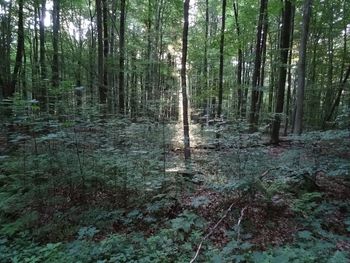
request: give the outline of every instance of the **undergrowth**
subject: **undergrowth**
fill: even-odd
[[[181,167],[177,149],[173,144],[175,134],[172,125],[141,120],[133,123],[123,119],[107,119],[103,121],[97,118],[84,121],[68,117],[61,119],[19,119],[6,125],[7,142],[6,149],[1,155],[0,176],[0,262],[190,262],[203,238],[211,230],[212,234],[204,243],[197,258],[198,262],[349,262],[350,238],[349,140],[347,131],[320,132],[306,133],[303,137],[293,138],[277,147],[263,145],[261,134],[247,135],[242,127],[228,126],[224,129],[220,127],[221,136],[213,138],[209,127],[201,131],[203,145],[194,147],[193,171],[168,168]],[[218,227],[213,229],[214,225],[222,218],[231,203],[233,208]],[[244,206],[246,209],[241,222],[237,223]]]

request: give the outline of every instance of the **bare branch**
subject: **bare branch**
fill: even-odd
[[[230,211],[231,211],[234,204],[235,203],[232,203],[225,213],[215,225],[211,229],[209,233],[203,238],[198,246],[195,256],[191,259],[190,263],[193,263],[197,258],[199,254],[203,244],[205,240],[206,240],[212,235],[214,231],[227,216]],[[238,230],[243,218],[244,214],[244,212],[247,208],[247,206],[241,210],[241,214],[236,227],[237,227]],[[238,233],[238,238],[239,236],[239,231]]]

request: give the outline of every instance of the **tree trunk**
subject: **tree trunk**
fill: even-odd
[[[181,83],[183,103],[183,118],[184,140],[184,154],[185,160],[189,160],[191,158],[190,145],[189,129],[188,108],[187,88],[186,77],[186,69],[187,57],[188,39],[189,17],[189,4],[190,0],[184,0],[184,18],[183,31],[182,44],[181,77]]]
[[[102,13],[103,19],[102,17],[103,29],[103,78],[103,84],[104,96],[106,96],[105,100],[104,98],[105,103],[107,102],[108,84],[108,68],[109,45],[108,26],[108,14],[109,10],[108,9],[107,0],[102,0]]]
[[[222,3],[222,22],[221,31],[220,50],[220,57],[219,76],[219,84],[218,103],[218,107],[217,114],[220,119],[222,112],[223,91],[223,79],[224,59],[224,48],[225,32],[226,12],[226,0],[223,0]]]
[[[262,64],[258,81],[258,88],[259,86],[258,93],[258,100],[256,109],[257,115],[256,123],[258,124],[259,117],[261,109],[261,106],[263,102],[263,98],[264,94],[263,92],[265,76],[266,55],[267,51],[267,47],[266,43],[267,43],[268,23],[268,19],[267,14],[266,12],[264,19],[262,37],[261,43],[262,57]]]
[[[331,120],[336,108],[339,106],[342,94],[347,81],[349,79],[350,71],[350,64],[345,74],[345,76],[341,83],[339,88],[335,99],[331,107],[330,111],[325,120],[325,123]]]
[[[291,112],[290,107],[291,101],[292,81],[292,61],[293,49],[291,48],[289,52],[288,65],[288,71],[287,76],[288,74],[287,83],[288,86],[287,91],[286,101],[285,114],[286,118],[285,119],[285,125],[283,135],[287,136],[288,127],[291,119]],[[290,47],[293,47],[293,43],[294,39],[293,37],[294,33],[294,26],[295,10],[295,6],[293,6],[292,15],[291,36],[290,43]]]
[[[292,5],[291,0],[285,0],[283,15],[281,32],[280,51],[280,55],[279,76],[277,85],[277,98],[275,112],[274,120],[272,126],[271,139],[271,143],[278,144],[279,142],[279,134],[281,119],[281,115],[283,112],[284,101],[285,89],[287,66],[288,57],[290,46],[291,28],[293,4]]]
[[[96,59],[96,48],[95,29],[94,25],[95,25],[94,19],[94,15],[92,12],[92,0],[89,0],[89,8],[90,24],[89,28],[90,32],[89,51],[89,66],[88,77],[87,77],[89,81],[89,101],[90,106],[92,106],[94,101],[95,93],[95,89],[96,69],[95,63]],[[99,66],[99,61],[98,63],[98,68]]]
[[[47,111],[47,93],[48,91],[45,84],[47,77],[46,58],[45,37],[45,27],[44,23],[46,15],[46,0],[41,0],[41,5],[39,13],[40,20],[39,21],[39,49],[40,57],[39,61],[40,65],[40,74],[41,82],[39,86],[39,97],[38,95],[40,105],[40,109],[43,111]]]
[[[256,42],[255,55],[254,70],[252,80],[252,90],[250,110],[249,118],[250,130],[255,131],[257,130],[258,118],[257,107],[259,94],[258,90],[258,86],[260,74],[261,67],[262,49],[262,30],[264,22],[265,16],[266,18],[268,0],[260,0],[260,11],[257,30]]]
[[[119,61],[119,112],[122,114],[126,113],[125,112],[125,99],[124,82],[125,74],[124,70],[125,52],[125,0],[121,0],[120,3],[120,30],[119,35],[120,33],[119,40],[119,50],[120,54]]]
[[[203,73],[204,83],[204,91],[207,92],[208,92],[209,85],[208,80],[209,80],[208,73],[208,47],[209,27],[209,0],[206,0],[205,3],[205,34],[204,53]],[[203,104],[205,108],[203,112],[208,115],[209,114],[209,110],[208,107],[209,107],[207,98],[204,98],[203,103]]]
[[[299,52],[298,73],[298,79],[296,99],[296,109],[293,133],[301,135],[302,131],[302,127],[304,96],[305,83],[306,71],[306,58],[307,44],[309,28],[310,21],[312,8],[312,0],[305,0],[303,10],[303,20],[301,32],[301,40]]]
[[[9,89],[5,90],[4,98],[11,97],[14,95],[19,73],[22,66],[22,61],[24,53],[24,41],[23,10],[23,0],[19,0],[18,5],[18,21],[17,38],[17,42],[16,55],[14,69],[13,71],[11,84],[9,87]]]
[[[52,68],[52,85],[55,90],[59,87],[59,81],[60,83],[59,76],[59,40],[60,20],[60,1],[58,0],[54,0],[53,3],[53,43],[52,41],[53,47]]]
[[[240,26],[238,18],[238,2],[234,1],[233,5],[234,11],[235,23],[238,40],[238,54],[237,75],[237,86],[238,84],[237,90],[237,94],[238,98],[237,103],[237,117],[244,117],[242,107],[242,101],[243,97],[242,90],[242,77],[243,59],[243,55],[241,41]]]
[[[102,0],[96,0],[96,13],[97,21],[96,25],[97,27],[98,57],[98,80],[99,100],[100,104],[105,104],[106,102],[106,91],[104,85],[104,55],[103,34],[103,21]]]

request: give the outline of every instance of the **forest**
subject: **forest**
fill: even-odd
[[[348,38],[350,31],[350,0],[59,0],[0,0],[0,263],[138,262],[143,263],[189,262],[322,263],[350,263],[350,56]]]

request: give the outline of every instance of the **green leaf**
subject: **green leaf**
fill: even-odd
[[[85,238],[93,238],[95,234],[96,234],[100,231],[99,230],[92,226],[88,226],[90,227],[83,227],[79,229],[78,234],[78,239],[81,240]]]
[[[219,255],[217,254],[213,256],[211,262],[216,263],[222,263],[223,261],[222,257]]]
[[[350,258],[346,256],[346,254],[345,253],[340,251],[336,251],[332,257],[330,258],[328,262],[331,263],[346,263],[350,261]]]
[[[308,240],[312,239],[312,233],[309,231],[299,231],[298,233],[298,237],[302,239]]]

